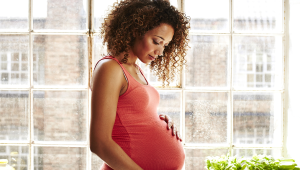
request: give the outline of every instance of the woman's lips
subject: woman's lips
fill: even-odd
[[[155,60],[155,57],[154,57],[150,55],[149,56],[150,60]]]

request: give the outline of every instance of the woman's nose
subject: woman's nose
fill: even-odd
[[[163,54],[163,48],[158,48],[160,49],[156,49],[154,52],[155,55],[160,56]]]

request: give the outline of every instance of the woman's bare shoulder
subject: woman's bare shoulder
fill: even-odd
[[[104,59],[100,61],[99,62],[95,68],[94,70],[94,74],[95,72],[104,71],[122,71],[120,66],[115,60],[111,59]]]
[[[108,82],[115,83],[122,83],[123,72],[121,67],[117,62],[112,59],[102,59],[97,65],[94,70],[92,80],[92,87],[96,84],[105,82],[110,83]],[[111,82],[112,81],[114,82]]]

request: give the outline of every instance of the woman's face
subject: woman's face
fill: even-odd
[[[158,56],[163,54],[164,49],[172,39],[172,38],[174,34],[174,29],[168,24],[163,23],[148,32],[141,38],[137,38],[135,41],[131,51],[132,51],[133,55],[138,57],[142,62],[147,64],[156,59]]]

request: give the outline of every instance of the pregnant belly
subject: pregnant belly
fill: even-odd
[[[131,129],[130,136],[130,150],[131,158],[139,165],[144,169],[154,170],[177,170],[182,169],[184,162],[185,156],[182,144],[177,138],[177,137],[172,135],[172,131],[167,129],[167,125],[165,121],[158,119],[144,126],[137,127],[139,129]]]

